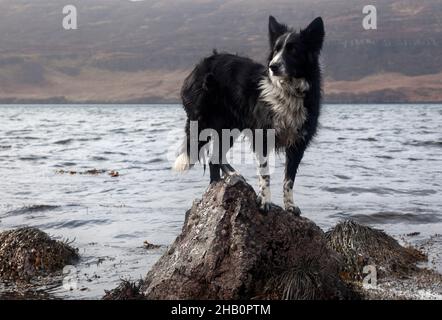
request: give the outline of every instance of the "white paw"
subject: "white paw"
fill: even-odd
[[[300,216],[301,215],[301,211],[300,208],[294,205],[289,205],[291,206],[286,206],[286,211],[296,216]]]
[[[270,211],[272,205],[271,202],[265,200],[265,197],[261,196],[263,195],[258,195],[257,199],[257,203],[261,211],[266,213]]]

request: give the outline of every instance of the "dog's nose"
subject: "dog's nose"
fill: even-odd
[[[277,74],[279,72],[280,68],[280,64],[278,63],[276,64],[272,64],[269,66],[270,70],[274,73],[272,74]]]

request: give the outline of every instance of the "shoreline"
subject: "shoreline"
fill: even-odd
[[[103,100],[69,100],[63,97],[53,97],[45,99],[26,99],[14,98],[0,99],[0,105],[162,105],[175,104],[180,105],[182,100],[172,99],[164,99],[156,97],[145,97],[133,99],[109,101]],[[325,98],[322,103],[326,105],[404,105],[408,105],[431,104],[438,105],[442,104],[442,100],[423,100],[419,101],[399,100],[378,100],[368,101],[364,99],[359,99],[352,100],[346,99],[342,100],[336,99],[329,99]]]

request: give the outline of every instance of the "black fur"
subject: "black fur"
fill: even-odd
[[[262,98],[263,89],[262,85],[263,79],[269,82],[284,80],[288,100],[298,93],[290,87],[291,81],[298,79],[305,79],[309,89],[299,94],[303,97],[306,119],[292,140],[288,139],[284,135],[292,131],[280,129],[281,134],[276,136],[276,150],[286,150],[286,178],[288,189],[293,185],[298,167],[305,151],[316,132],[320,113],[321,93],[321,74],[319,62],[319,57],[324,37],[324,26],[321,18],[317,18],[305,29],[299,32],[294,31],[283,24],[278,23],[275,18],[269,17],[269,39],[271,48],[267,66],[262,65],[247,58],[225,53],[220,54],[216,53],[202,60],[185,80],[183,85],[181,94],[184,108],[188,117],[186,125],[187,145],[187,154],[189,154],[189,121],[198,121],[199,130],[210,128],[218,131],[221,138],[221,129],[275,129],[275,106]],[[209,161],[211,183],[220,179],[220,169],[226,173],[234,171],[229,165],[217,164]],[[197,148],[201,149],[205,143],[201,141]],[[294,213],[299,213],[295,206]],[[297,141],[289,144],[287,141]]]

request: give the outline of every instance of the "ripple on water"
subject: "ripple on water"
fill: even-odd
[[[112,221],[109,219],[87,219],[82,220],[78,219],[79,220],[66,220],[57,222],[53,222],[45,224],[38,226],[44,229],[46,228],[51,229],[61,229],[65,228],[70,229],[75,229],[80,227],[93,226],[98,226],[110,224]]]
[[[75,140],[82,142],[95,141],[103,140],[102,139],[102,137],[90,137],[86,138],[79,138]]]
[[[378,140],[376,138],[372,137],[367,137],[369,138],[359,138],[356,140],[360,141],[373,142],[377,142]]]
[[[437,147],[442,148],[442,141],[426,140],[412,140],[403,143],[404,145],[422,147]]]
[[[55,141],[54,144],[61,145],[67,145],[73,143],[74,140],[70,138],[66,139],[64,139]]]
[[[341,175],[337,174],[339,175],[333,175],[336,177],[342,180],[349,180],[352,178],[350,177],[345,175]]]
[[[164,161],[164,159],[160,158],[155,158],[151,159],[143,163],[149,164],[156,163],[160,163]]]
[[[119,234],[115,236],[112,238],[119,239],[134,239],[139,237],[139,235],[137,234]]]
[[[105,161],[109,160],[108,158],[100,156],[95,156],[91,157],[91,160],[94,161]]]
[[[41,212],[54,210],[60,208],[60,206],[56,205],[45,205],[37,204],[39,205],[34,205],[26,206],[8,211],[5,214],[5,216],[13,216],[26,214],[31,213]]]
[[[60,168],[77,166],[77,163],[76,162],[72,162],[66,161],[68,162],[64,162],[57,164],[53,165],[53,167],[55,167]]]
[[[126,128],[118,128],[114,129],[110,129],[109,131],[110,133],[119,134],[125,134],[126,132]]]
[[[124,152],[108,151],[104,151],[103,154],[108,155],[116,155],[127,156],[128,154]]]
[[[441,217],[437,214],[433,213],[414,213],[392,212],[386,211],[370,214],[352,214],[351,219],[363,224],[387,224],[400,223],[423,224],[428,224],[437,223],[442,221]]]
[[[32,130],[30,129],[21,129],[17,130],[10,130],[5,132],[5,135],[9,136],[10,135],[24,134],[32,132]]]
[[[10,137],[17,140],[32,140],[30,141],[36,140],[40,140],[41,138],[33,136],[18,136],[14,137]]]
[[[358,194],[369,193],[381,195],[401,194],[419,196],[423,196],[432,195],[437,193],[437,191],[432,189],[411,189],[403,190],[390,188],[380,187],[353,187],[324,187],[320,189],[333,193],[338,194]]]
[[[47,160],[48,158],[48,156],[31,155],[27,156],[22,156],[18,158],[19,160],[26,161],[30,161],[43,160]]]
[[[391,160],[394,159],[392,156],[384,155],[377,155],[374,157],[381,159]]]

